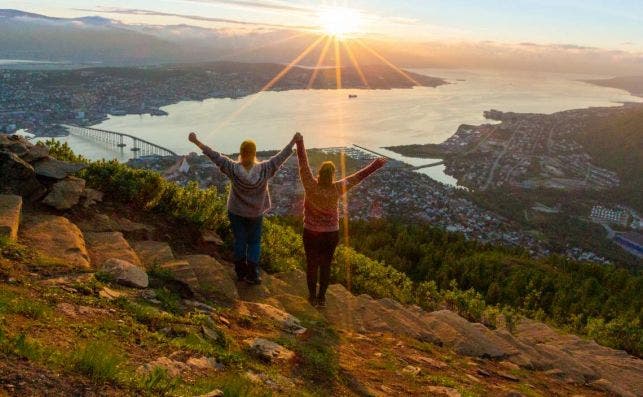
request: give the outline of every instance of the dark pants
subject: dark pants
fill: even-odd
[[[244,217],[228,212],[234,239],[234,254],[235,268],[238,278],[242,279],[246,277],[259,280],[259,264],[261,244],[262,224],[263,217],[251,218]]]
[[[331,264],[335,250],[339,241],[339,231],[329,232],[314,232],[304,228],[303,239],[307,264],[307,283],[310,296],[324,299],[327,288],[329,284]],[[319,292],[317,292],[317,285],[319,277]]]

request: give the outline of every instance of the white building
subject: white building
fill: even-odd
[[[615,224],[626,227],[629,222],[629,214],[625,211],[621,209],[612,209],[601,206],[594,206],[591,211],[590,218],[593,222],[600,223]]]

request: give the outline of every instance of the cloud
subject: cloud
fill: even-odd
[[[313,8],[293,5],[281,2],[269,1],[238,0],[182,0],[185,1],[199,3],[226,5],[265,10],[282,11],[288,11],[299,12],[309,14],[314,12]]]
[[[600,49],[596,47],[586,46],[575,44],[562,43],[562,44],[557,43],[547,44],[540,44],[532,42],[522,42],[517,44],[518,46],[539,48],[546,49],[571,50],[592,51]]]
[[[285,29],[314,30],[318,30],[320,26],[300,25],[292,25],[257,22],[223,18],[181,14],[139,9],[115,8],[98,8],[94,9],[74,9],[80,11],[94,12],[112,14],[147,16],[176,17],[196,21],[234,24],[246,26],[267,27]]]

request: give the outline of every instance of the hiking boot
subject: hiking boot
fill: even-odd
[[[249,284],[254,285],[260,285],[261,283],[261,279],[258,277],[254,277],[248,276],[243,280]]]
[[[313,306],[317,306],[317,298],[314,296],[309,296],[308,298],[308,302]]]
[[[316,302],[316,306],[320,308],[325,308],[326,306],[326,304],[325,297],[317,297]]]
[[[248,267],[245,259],[242,260],[236,260],[234,263],[236,275],[237,277],[237,281],[244,281],[248,274]]]

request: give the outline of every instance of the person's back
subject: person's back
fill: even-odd
[[[247,168],[239,161],[220,161],[212,150],[208,148],[210,150],[204,150],[204,154],[212,159],[217,164],[222,163],[220,167],[221,171],[228,176],[231,182],[231,189],[228,198],[228,209],[233,213],[241,216],[250,217],[256,217],[261,215],[271,208],[271,201],[268,186],[268,182],[278,169],[282,162],[281,156],[269,160],[256,163]],[[291,154],[282,153],[286,158]]]
[[[304,226],[303,241],[306,254],[307,270],[307,281],[309,293],[309,302],[314,305],[325,306],[325,295],[330,279],[330,267],[335,250],[339,242],[339,202],[340,198],[369,175],[384,165],[387,160],[379,158],[368,166],[354,174],[339,181],[334,181],[335,168],[333,162],[325,162],[319,169],[318,178],[314,177],[309,167],[302,137],[297,142],[297,152],[299,163],[300,177],[305,190],[304,207]],[[318,272],[319,274],[319,293],[317,290]]]
[[[256,161],[256,144],[250,140],[244,141],[240,147],[239,161],[235,161],[203,144],[197,139],[196,134],[191,133],[188,139],[202,149],[204,154],[212,160],[231,181],[231,187],[227,205],[230,222],[234,237],[234,246],[235,268],[239,280],[245,280],[253,284],[260,284],[259,265],[263,216],[271,207],[271,203],[268,185],[269,181],[292,153],[295,137],[291,141],[283,150],[266,161],[260,162]]]

